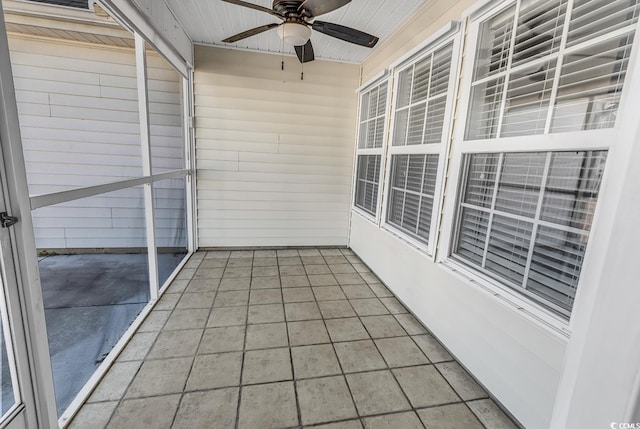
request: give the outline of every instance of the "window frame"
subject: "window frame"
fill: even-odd
[[[356,92],[358,96],[358,104],[357,123],[355,141],[355,146],[351,206],[352,211],[372,222],[379,224],[382,209],[381,207],[382,201],[384,173],[386,167],[384,154],[386,150],[388,137],[389,125],[389,108],[391,96],[391,92],[390,77],[385,69],[381,76],[376,76],[373,80],[359,88]],[[360,131],[361,125],[364,121],[361,120],[362,99],[365,94],[384,85],[388,87],[385,102],[384,114],[377,118],[382,118],[384,122],[382,144],[380,148],[359,148]],[[369,155],[380,156],[380,170],[378,176],[378,194],[376,198],[375,211],[375,216],[360,207],[356,205],[356,201],[358,181],[358,167],[360,157]]]
[[[640,41],[640,23],[637,23],[624,84],[620,97],[617,120],[612,128],[563,132],[473,140],[466,139],[467,123],[472,105],[472,87],[481,24],[514,5],[519,6],[518,0],[493,0],[465,12],[463,18],[467,18],[466,60],[461,70],[458,107],[449,163],[450,196],[445,201],[442,213],[443,222],[441,226],[442,233],[439,246],[442,250],[437,257],[437,262],[449,272],[511,306],[516,311],[522,312],[565,337],[570,336],[571,314],[564,317],[523,293],[463,262],[453,254],[459,225],[458,210],[466,182],[465,159],[467,155],[478,153],[554,152],[578,150],[607,150],[611,154],[616,145],[623,119],[628,120],[627,110],[631,104],[630,88],[636,63]],[[592,254],[597,252],[590,243],[601,216],[606,216],[607,209],[600,202],[604,195],[600,194],[595,210],[582,267],[594,262]],[[612,168],[612,160],[610,156],[605,167],[600,188],[602,192],[606,191]],[[579,301],[584,290],[581,286],[584,281],[582,274],[577,284],[575,302]],[[594,39],[593,45],[602,40],[601,36]],[[553,89],[555,94],[558,83],[556,78]],[[607,37],[614,38],[617,32],[612,32]],[[573,1],[569,0],[568,7],[573,6]],[[548,111],[553,111],[553,105]]]
[[[463,31],[457,26],[449,26],[442,30],[443,35],[427,41],[418,51],[400,63],[393,65],[393,99],[388,107],[390,111],[390,120],[386,153],[385,158],[384,196],[381,211],[381,229],[399,238],[425,254],[433,261],[440,231],[439,227],[444,194],[445,173],[447,170],[448,154],[453,133],[455,102],[455,96],[458,90],[461,56],[460,48]],[[445,99],[442,138],[440,143],[424,143],[416,145],[393,146],[392,135],[396,121],[396,107],[398,100],[399,77],[401,73],[445,46],[452,43],[451,66]],[[419,240],[388,221],[388,212],[390,205],[392,179],[391,174],[392,159],[393,155],[438,155],[438,165],[434,190],[431,223],[429,233],[429,240],[425,243]],[[407,107],[413,104],[409,103]]]

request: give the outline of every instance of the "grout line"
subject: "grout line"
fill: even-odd
[[[249,306],[250,294],[247,301],[246,310],[244,329],[244,334],[243,347],[241,357],[241,362],[239,380],[240,385],[238,388],[238,398],[236,408],[235,428],[238,428],[239,424],[240,414],[240,409],[242,402],[242,390],[243,392],[242,384],[244,372],[246,349],[246,345],[248,333]],[[253,270],[253,258],[252,260],[251,273]],[[252,277],[250,281],[250,285],[251,287]]]
[[[279,349],[284,346],[265,347],[257,349],[247,350],[248,326],[276,323],[284,323],[286,329],[289,354],[289,362],[291,370],[291,382],[293,383],[298,419],[297,429],[302,426],[302,416],[296,383],[303,380],[312,380],[325,378],[340,377],[346,383],[357,417],[353,418],[335,420],[307,425],[313,427],[320,425],[350,421],[359,421],[363,423],[364,418],[391,415],[411,412],[417,415],[417,410],[441,407],[447,405],[463,403],[466,408],[482,426],[486,427],[469,407],[468,403],[479,400],[494,400],[485,388],[486,397],[472,399],[467,401],[463,400],[456,390],[436,365],[445,362],[459,362],[452,357],[451,361],[435,362],[431,360],[417,343],[414,337],[425,334],[430,335],[437,341],[426,327],[426,333],[410,334],[407,330],[398,320],[395,315],[380,298],[395,298],[409,314],[413,316],[391,291],[391,297],[380,297],[373,291],[368,283],[354,285],[340,284],[336,281],[337,285],[325,285],[329,287],[338,286],[344,295],[344,287],[357,286],[366,286],[376,296],[367,298],[350,298],[345,295],[344,299],[330,300],[318,300],[312,289],[325,286],[310,286],[304,286],[311,289],[313,300],[284,303],[284,293],[280,271],[280,258],[276,254],[275,259],[280,287],[252,289],[253,279],[262,277],[253,275],[254,263],[256,256],[252,256],[252,264],[250,268],[249,287],[247,301],[244,305],[236,305],[221,307],[215,307],[215,302],[218,297],[219,288],[222,280],[219,281],[218,288],[214,293],[214,298],[209,309],[209,313],[200,337],[196,351],[192,359],[191,366],[183,387],[182,392],[145,396],[138,398],[128,398],[126,400],[177,395],[181,395],[172,420],[174,424],[181,406],[183,398],[186,393],[208,391],[233,388],[238,388],[238,398],[236,408],[236,415],[235,428],[239,426],[240,409],[242,402],[242,388],[247,386],[282,383],[290,380],[279,380],[270,382],[252,383],[243,383],[245,356],[248,351]],[[229,353],[231,352],[199,353],[209,321],[215,309],[246,307],[246,311],[244,325],[238,325],[222,326],[226,328],[233,326],[244,326],[244,333],[240,373],[240,378],[237,385],[231,386],[224,386],[208,389],[198,389],[186,392],[186,386],[195,365],[195,361],[198,356],[204,356],[214,354]],[[296,374],[293,360],[291,338],[289,330],[289,323],[316,321],[321,320],[325,330],[329,338],[328,342],[313,343],[300,345],[300,347],[307,347],[317,345],[330,345],[338,363],[341,373],[337,374],[300,378]],[[351,387],[347,381],[347,375],[378,372],[390,372],[393,378],[411,408],[406,410],[387,412],[362,416],[357,408]],[[429,366],[433,367],[452,390],[460,401],[451,402],[424,407],[414,407],[405,391],[393,371],[397,369]],[[369,341],[373,343],[375,348],[385,364],[386,368],[345,373],[342,363],[338,357],[335,344],[354,342],[358,341]],[[426,358],[428,363],[391,367],[380,350],[376,341],[388,338],[411,338],[412,344],[419,349],[421,354]],[[275,305],[262,303],[250,304],[251,292],[255,290],[272,290],[279,289],[281,302],[277,303],[283,311],[284,322],[249,323],[249,310],[251,306]],[[314,303],[319,311],[321,302],[342,302],[343,300],[356,315],[326,318],[320,311],[320,319],[288,320],[285,308],[286,304]],[[183,290],[177,293],[179,297],[174,306],[168,311],[169,315],[162,324],[158,331],[142,332],[143,333],[156,333],[156,336],[141,360],[138,369],[129,382],[121,397],[116,401],[98,401],[92,403],[118,402],[108,420],[110,423],[123,401],[126,394],[145,362],[164,359],[173,359],[169,357],[157,359],[149,359],[148,357],[152,349],[156,346],[158,339],[163,332],[173,332],[181,330],[192,330],[200,328],[191,328],[172,330],[166,330],[168,322],[176,311],[185,309],[178,309],[178,304],[185,294],[195,292],[187,292],[190,284],[193,280],[211,280],[209,279],[194,279],[195,274],[205,260],[210,259],[205,256],[200,261],[191,279],[181,279],[187,280],[187,284]],[[365,340],[334,341],[329,334],[327,326],[327,320],[353,319],[357,319],[369,337]],[[400,325],[405,334],[387,337],[373,338],[370,331],[363,322],[364,317],[391,316],[396,323]],[[358,314],[351,302],[362,299],[378,300],[388,312],[383,314],[364,315]],[[222,278],[227,268],[245,268],[243,267],[229,267],[231,253],[224,264]],[[302,257],[298,256],[301,261],[301,265],[306,273],[306,265],[320,265],[318,264],[304,264]],[[459,366],[475,381],[474,377],[461,365]],[[325,256],[320,254],[327,266]],[[354,262],[348,261],[352,268]],[[421,425],[423,424],[422,420],[418,417]],[[308,279],[309,273],[304,275]],[[421,326],[425,326],[416,319]],[[286,288],[294,290],[299,288]],[[341,255],[345,257],[352,255]],[[330,274],[335,278],[334,274]]]

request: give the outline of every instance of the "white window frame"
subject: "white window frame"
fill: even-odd
[[[356,91],[358,95],[358,110],[355,148],[351,205],[353,212],[374,223],[379,224],[381,213],[381,203],[382,201],[384,172],[386,167],[384,154],[387,146],[389,123],[388,116],[391,97],[391,89],[390,78],[386,70],[380,75],[375,77],[369,82],[362,86]],[[368,148],[360,149],[359,146],[361,118],[362,100],[363,95],[372,90],[383,85],[387,85],[387,97],[386,95],[384,114],[377,118],[383,118],[384,123],[382,144],[380,148]],[[380,170],[378,180],[378,194],[376,199],[375,216],[356,205],[355,200],[357,194],[358,176],[358,165],[359,157],[365,155],[376,155],[380,156]]]
[[[381,212],[381,228],[404,241],[413,247],[426,254],[433,260],[438,239],[441,208],[442,208],[445,172],[447,167],[449,146],[451,141],[455,98],[460,69],[460,50],[462,34],[459,23],[452,22],[429,39],[407,58],[394,65],[393,101],[389,105],[391,119],[387,144],[384,194]],[[449,77],[444,113],[443,128],[443,136],[440,143],[398,146],[393,146],[392,135],[395,125],[399,78],[400,73],[452,42],[451,71]],[[426,244],[387,221],[392,181],[391,173],[392,157],[396,155],[415,155],[421,155],[438,154],[438,166],[434,193],[431,223],[428,242]]]
[[[514,289],[457,260],[452,254],[455,243],[456,228],[458,223],[457,213],[460,195],[463,189],[464,158],[467,154],[482,153],[563,151],[580,150],[607,150],[611,153],[619,136],[622,116],[627,117],[625,110],[630,107],[629,81],[633,78],[640,39],[640,29],[637,25],[623,90],[618,110],[618,119],[612,128],[583,131],[573,131],[524,136],[474,140],[465,140],[467,118],[471,107],[471,93],[476,51],[478,46],[480,25],[486,20],[513,5],[517,0],[506,0],[500,2],[493,0],[465,12],[463,18],[468,18],[466,55],[467,59],[463,67],[459,96],[460,101],[450,156],[449,175],[452,181],[450,195],[446,200],[443,210],[442,238],[439,245],[442,250],[437,257],[437,262],[444,268],[456,276],[473,285],[512,307],[516,311],[521,312],[564,337],[569,337],[571,316],[567,319]],[[601,216],[606,216],[606,208],[597,203],[589,236],[590,240]],[[607,161],[600,189],[606,189],[606,184],[612,169],[610,161]],[[595,250],[588,243],[583,262],[583,267],[589,264]],[[577,286],[575,301],[580,300],[582,277]],[[569,0],[568,11],[572,9],[573,0]],[[603,39],[599,38],[593,39],[596,42]]]

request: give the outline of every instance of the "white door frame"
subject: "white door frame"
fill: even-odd
[[[11,248],[12,255],[6,255],[7,259],[11,259],[15,269],[8,270],[7,303],[14,323],[13,328],[18,377],[24,407],[25,428],[57,428],[58,424],[45,318],[37,261],[35,241],[18,118],[18,114],[2,5],[0,4],[0,146],[4,202],[11,214],[19,218],[19,222],[10,228]]]

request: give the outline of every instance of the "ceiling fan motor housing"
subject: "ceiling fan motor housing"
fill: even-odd
[[[276,12],[287,18],[300,17],[300,13],[298,11],[302,1],[296,0],[274,0],[273,3],[272,9]]]

